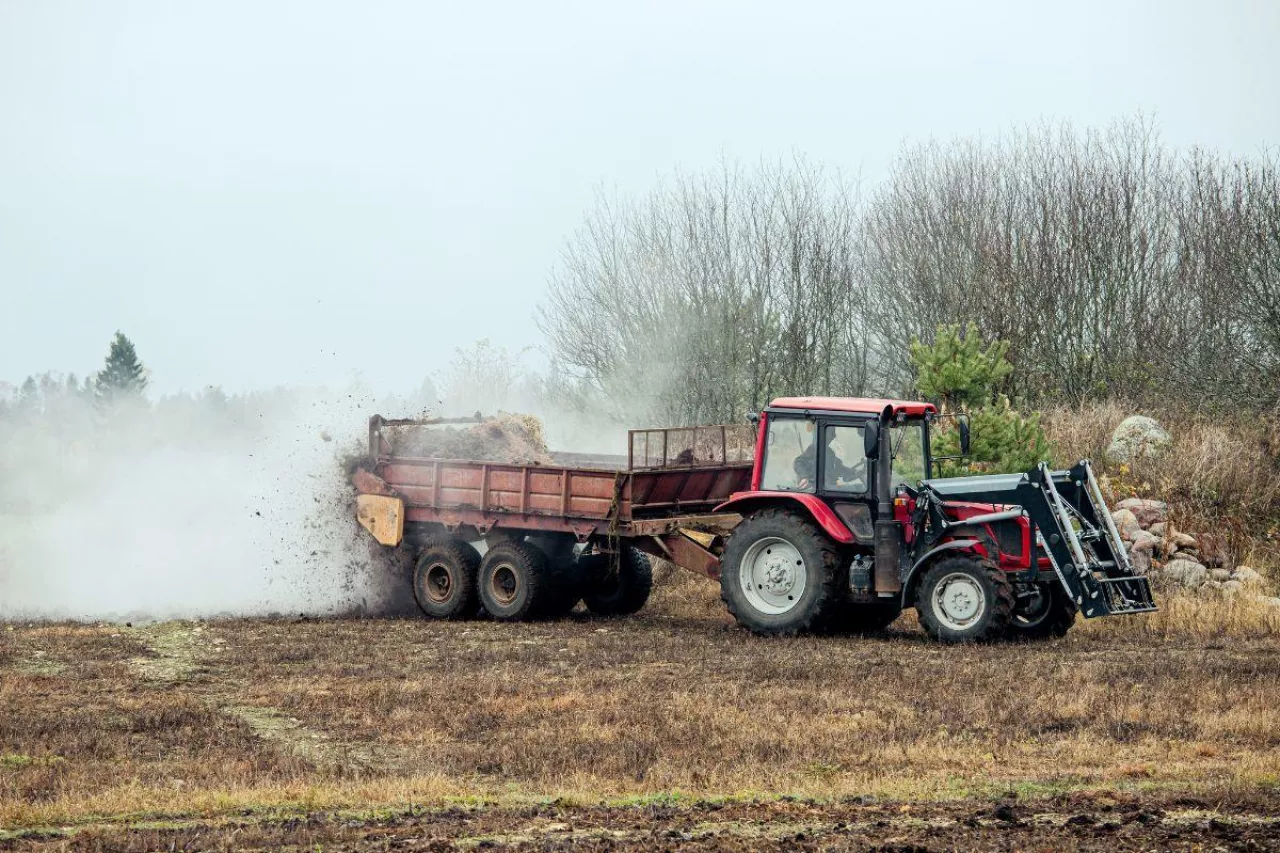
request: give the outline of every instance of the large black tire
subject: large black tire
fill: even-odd
[[[541,550],[545,556],[548,573],[548,584],[540,615],[545,618],[552,619],[565,617],[577,606],[586,590],[584,568],[575,551],[576,540],[570,535],[539,535],[530,537],[525,541]]]
[[[902,611],[901,601],[897,598],[872,602],[843,602],[836,608],[827,628],[829,632],[837,634],[874,634],[882,632],[899,617]]]
[[[839,611],[843,595],[836,544],[805,516],[777,508],[761,510],[745,518],[731,533],[722,558],[721,592],[728,609],[740,625],[761,635],[793,635],[801,632],[825,630]]]
[[[446,536],[433,536],[423,543],[413,572],[413,586],[414,596],[421,610],[429,617],[441,619],[463,619],[475,616],[478,609],[476,584],[477,570],[481,561],[477,550],[464,541]]]
[[[497,621],[523,621],[540,615],[546,605],[549,580],[545,557],[541,551],[526,543],[512,540],[497,544],[488,551],[480,565],[477,581],[480,600],[487,612]]]
[[[940,560],[927,570],[917,590],[916,607],[922,626],[934,639],[949,643],[977,642],[998,639],[1004,636],[1012,617],[1014,606],[1014,596],[1008,578],[993,563],[964,556],[955,556]]]
[[[1038,596],[1027,597],[1019,596],[1016,602],[1014,612],[1006,631],[1008,638],[1018,640],[1033,640],[1063,637],[1075,623],[1078,608],[1066,593],[1057,578],[1048,581],[1036,584]]]
[[[629,615],[638,612],[646,603],[653,587],[652,566],[649,556],[633,547],[624,546],[619,553],[617,571],[613,571],[607,554],[594,554],[580,559],[586,577],[587,591],[583,597],[587,607],[594,614],[605,616]]]

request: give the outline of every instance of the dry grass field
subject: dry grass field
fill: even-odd
[[[908,613],[884,636],[760,640],[733,627],[710,583],[672,572],[639,617],[515,625],[394,620],[251,620],[129,625],[0,625],[0,849],[448,849],[478,847],[609,849],[1264,849],[1280,847],[1280,608],[1243,602],[1172,600],[1161,615],[1083,624],[1061,642],[948,648],[928,642]]]

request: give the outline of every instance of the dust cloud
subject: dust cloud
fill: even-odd
[[[216,394],[102,412],[87,400],[61,400],[56,412],[9,413],[0,438],[0,619],[126,620],[231,615],[378,613],[403,607],[403,577],[356,524],[341,458],[360,449],[372,401],[353,394],[288,391],[229,400]]]
[[[0,620],[139,620],[231,616],[415,613],[404,552],[381,548],[357,525],[345,462],[365,454],[368,416],[408,417],[526,412],[540,419],[550,451],[576,453],[570,464],[625,464],[626,432],[624,424],[586,408],[571,409],[520,386],[497,394],[490,382],[472,376],[439,399],[425,393],[375,398],[368,390],[280,389],[229,398],[215,391],[103,408],[84,393],[52,385],[26,406],[16,397],[0,410]]]

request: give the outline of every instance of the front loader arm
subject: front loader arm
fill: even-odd
[[[1036,545],[1048,558],[1064,588],[1087,617],[1156,611],[1149,579],[1135,572],[1087,459],[1066,471],[1053,471],[1043,462],[1027,475],[1030,493],[1023,504],[1036,527]]]

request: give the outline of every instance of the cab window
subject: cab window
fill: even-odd
[[[894,456],[892,467],[892,487],[904,485],[914,487],[919,481],[928,477],[925,460],[924,443],[924,425],[920,420],[892,424],[890,431]]]
[[[767,445],[761,479],[761,488],[765,490],[783,491],[814,492],[816,478],[813,470],[815,433],[816,429],[814,422],[804,419],[775,417],[768,420]]]
[[[823,468],[823,489],[828,492],[863,493],[867,490],[867,468],[862,425],[829,425],[823,430],[826,447]]]

